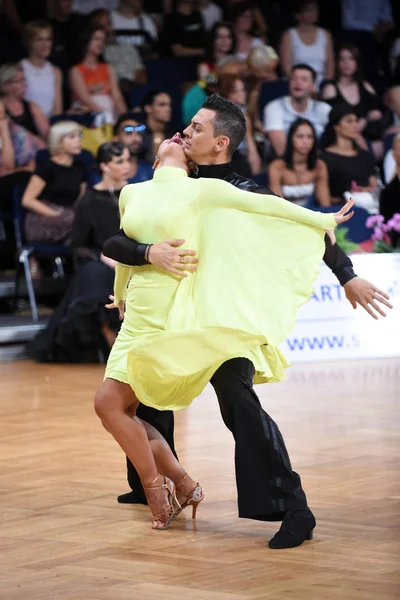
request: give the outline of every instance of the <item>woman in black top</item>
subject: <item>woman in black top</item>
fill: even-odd
[[[328,170],[330,192],[333,203],[342,203],[346,200],[343,195],[346,192],[352,192],[361,191],[375,193],[378,189],[374,160],[370,153],[359,148],[356,143],[358,135],[358,119],[353,109],[345,105],[338,105],[332,109],[329,118],[329,122],[323,138],[324,149],[321,154],[321,158],[326,163]]]
[[[383,115],[381,110],[380,101],[374,89],[370,83],[363,80],[361,72],[361,62],[359,50],[351,44],[343,44],[339,50],[336,63],[336,80],[326,84],[322,91],[322,98],[331,105],[345,104],[352,109],[359,119],[359,136],[357,140],[360,147],[368,149],[365,140],[370,142],[377,160],[383,157],[383,144],[382,140],[383,130]]]
[[[25,101],[24,97],[26,93],[26,82],[23,70],[21,66],[13,63],[9,63],[0,67],[0,91],[4,96],[3,100],[9,119],[29,132],[39,147],[45,147],[45,142],[49,133],[50,127],[49,121],[37,104]]]
[[[30,353],[37,361],[52,362],[75,362],[104,360],[115,339],[120,323],[116,311],[105,310],[105,305],[113,289],[115,262],[103,256],[102,249],[103,243],[118,230],[120,221],[118,203],[119,194],[125,184],[130,171],[130,152],[120,141],[103,144],[98,150],[98,163],[103,175],[101,181],[88,191],[79,199],[76,209],[71,238],[71,245],[78,269],[61,303],[52,317],[45,331],[36,338],[30,348]]]
[[[395,214],[400,214],[400,133],[394,138],[392,147],[393,155],[396,165],[395,175],[388,185],[382,190],[380,200],[380,212],[385,218],[385,222],[390,221]],[[400,232],[396,231],[391,231],[389,234],[394,247],[400,247]]]
[[[49,137],[49,147],[51,158],[38,165],[28,184],[22,199],[23,206],[29,211],[25,220],[25,234],[28,242],[56,243],[63,242],[70,236],[74,214],[74,206],[78,197],[84,193],[86,176],[84,165],[75,158],[81,151],[81,127],[73,121],[61,121],[52,126]]]

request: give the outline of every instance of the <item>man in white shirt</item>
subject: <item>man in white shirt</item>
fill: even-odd
[[[142,0],[120,0],[118,9],[111,12],[113,29],[117,32],[117,38],[120,43],[127,43],[142,48],[145,42],[140,35],[135,35],[129,36],[128,31],[136,32],[143,31],[147,34],[148,38],[153,42],[157,41],[158,35],[156,26],[152,18],[143,12],[143,4]],[[123,35],[118,35],[119,31],[128,32]]]
[[[289,78],[289,95],[275,100],[267,104],[264,110],[264,128],[272,145],[274,151],[277,156],[282,156],[285,151],[288,131],[293,122],[299,118],[308,119],[314,127],[318,138],[322,135],[327,123],[331,106],[324,102],[313,100],[312,95],[315,91],[316,74],[313,68],[305,64],[293,65]]]

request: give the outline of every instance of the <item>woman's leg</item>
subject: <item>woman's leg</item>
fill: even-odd
[[[174,496],[172,488],[161,487],[164,483],[164,479],[158,472],[146,431],[142,421],[135,416],[138,401],[129,385],[110,379],[106,379],[98,391],[95,398],[95,409],[104,426],[117,442],[135,467],[145,490],[147,499],[153,514],[153,528],[161,528],[168,523],[175,507],[170,501]]]

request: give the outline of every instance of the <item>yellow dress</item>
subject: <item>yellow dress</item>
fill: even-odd
[[[120,196],[121,224],[127,236],[142,243],[156,243],[165,239],[178,238],[187,240],[185,246],[197,251],[199,259],[198,271],[181,280],[150,265],[135,268],[117,264],[114,288],[115,302],[126,299],[126,310],[123,324],[108,361],[105,376],[130,384],[139,400],[145,404],[163,410],[185,408],[202,391],[220,365],[231,358],[244,357],[252,361],[256,370],[255,383],[282,380],[288,364],[278,347],[294,327],[297,308],[307,301],[312,293],[325,249],[324,230],[336,227],[334,216],[304,209],[277,197],[243,191],[222,180],[189,178],[183,169],[162,166],[155,173],[152,181],[125,186]]]

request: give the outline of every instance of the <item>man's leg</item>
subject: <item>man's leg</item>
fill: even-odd
[[[176,458],[177,456],[174,445],[174,416],[172,411],[159,411],[153,408],[140,404],[137,410],[137,416],[157,429],[166,440]],[[147,502],[141,482],[137,472],[127,456],[127,475],[128,483],[132,491],[118,496],[118,503],[143,504],[147,504]]]
[[[277,425],[262,408],[253,388],[254,366],[248,359],[237,358],[228,361],[221,366],[214,375],[211,381],[217,395],[223,420],[235,439],[235,462],[238,499],[239,517],[272,521],[285,519],[294,513],[301,517],[299,524],[301,544],[314,526],[312,514],[308,510],[306,496],[302,488],[299,475],[293,471],[284,441]],[[288,545],[293,545],[293,538],[283,540]],[[293,530],[293,517],[289,527]]]

